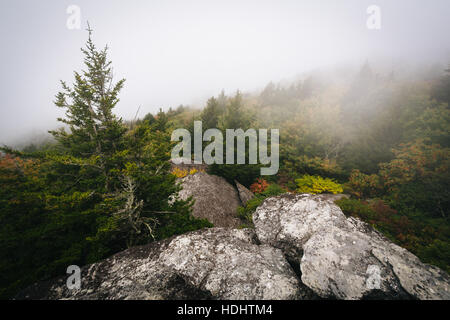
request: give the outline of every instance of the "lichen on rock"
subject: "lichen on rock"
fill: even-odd
[[[311,195],[305,194],[297,195],[287,194],[282,196],[266,199],[253,216],[253,220],[258,238],[261,242],[281,249],[289,258],[298,260],[301,270],[301,281],[321,297],[343,299],[361,299],[375,295],[389,299],[450,299],[450,278],[445,272],[436,267],[425,264],[410,252],[392,243],[365,223],[353,218],[346,218],[338,206],[333,203],[334,198],[327,195]]]

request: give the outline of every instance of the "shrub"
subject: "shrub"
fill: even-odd
[[[296,156],[298,155],[289,155],[289,151],[287,149],[286,152],[281,154],[281,163],[280,170],[282,174],[286,174],[289,176],[297,176],[303,174],[326,176],[334,178],[339,180],[348,178],[346,174],[338,164],[334,161],[327,160],[316,156],[315,157],[311,157],[304,155]]]
[[[401,240],[403,234],[409,234],[412,230],[412,223],[406,216],[398,214],[398,212],[392,208],[382,200],[378,200],[366,201],[354,199],[344,199],[339,200],[335,202],[347,216],[352,216],[360,219],[370,224],[393,240]]]
[[[271,184],[266,187],[264,191],[256,194],[254,198],[248,201],[246,205],[242,207],[238,207],[238,217],[245,221],[246,223],[243,227],[253,227],[252,216],[257,208],[266,198],[270,197],[277,196],[286,192],[287,191],[277,184]]]
[[[261,196],[256,196],[256,197],[248,201],[245,206],[242,207],[238,207],[238,217],[245,221],[245,227],[252,226],[253,222],[252,221],[252,216],[253,214],[256,210],[259,205],[264,201],[265,197]]]
[[[234,164],[235,165],[227,164],[213,164],[208,167],[208,173],[215,175],[220,176],[226,179],[229,183],[234,184],[235,179],[243,185],[248,188],[257,178],[260,174],[260,169],[259,165],[241,164],[242,165]]]
[[[450,183],[450,176],[447,171],[450,166],[450,149],[421,140],[402,145],[394,151],[396,158],[388,163],[384,163],[380,164],[379,176],[380,176],[388,193],[388,198],[396,209],[403,212],[407,212],[418,211],[426,214],[430,217],[441,217],[448,220],[448,213],[450,210],[450,190],[448,186]]]
[[[294,180],[297,184],[297,192],[302,193],[308,193],[312,194],[327,193],[337,194],[343,192],[343,188],[342,185],[329,178],[324,178],[317,176],[304,175],[302,178]]]
[[[359,200],[353,199],[348,199],[344,198],[335,202],[341,209],[346,216],[351,216],[359,218],[367,222],[373,219],[376,213],[370,207],[367,202]]]
[[[422,258],[422,260],[437,266],[445,270],[450,274],[450,243],[442,241],[436,238],[432,243],[426,246],[420,247],[418,251],[418,256]]]
[[[334,202],[339,206],[346,216],[350,216],[358,218],[368,223],[395,243],[407,249],[419,257],[423,262],[433,264],[447,271],[450,271],[450,254],[449,231],[448,224],[442,219],[424,219],[423,215],[413,219],[393,209],[382,200],[374,200],[369,202],[355,199],[342,199]]]
[[[383,188],[382,187],[379,176],[375,174],[368,175],[363,173],[356,169],[352,171],[348,182],[345,187],[348,187],[350,193],[358,198],[375,197],[380,194]]]
[[[267,189],[268,185],[267,181],[261,178],[258,178],[256,182],[255,182],[250,186],[250,190],[254,193],[261,193]]]
[[[263,196],[268,197],[277,196],[287,192],[286,191],[286,190],[279,185],[277,184],[269,184],[266,189],[262,192]]]
[[[170,172],[178,178],[183,178],[187,176],[188,175],[192,175],[200,171],[195,168],[193,168],[189,170],[187,169],[181,169],[177,167],[173,168],[175,169],[171,169],[173,170]]]
[[[170,215],[160,217],[161,225],[156,231],[155,239],[158,240],[167,238],[172,236],[181,234],[200,229],[213,227],[215,226],[206,219],[201,219],[193,217],[190,213],[186,212],[176,212]]]

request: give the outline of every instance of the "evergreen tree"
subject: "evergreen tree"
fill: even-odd
[[[63,90],[57,94],[55,102],[56,106],[66,110],[66,117],[57,119],[68,126],[69,133],[63,128],[50,132],[65,149],[67,155],[77,158],[66,161],[82,165],[87,165],[100,171],[105,185],[105,191],[111,191],[111,170],[118,166],[114,155],[123,150],[123,139],[126,132],[126,128],[121,120],[113,113],[113,109],[119,101],[118,95],[123,86],[125,80],[123,79],[114,84],[111,63],[107,58],[108,46],[98,51],[92,40],[92,30],[88,28],[89,36],[86,47],[82,51],[85,57],[84,62],[86,70],[79,73],[74,71],[75,79],[73,88],[69,87],[65,82],[61,81]]]
[[[190,201],[181,201],[176,198],[179,187],[170,171],[169,159],[171,146],[167,115],[161,112],[129,128],[112,112],[119,100],[118,95],[125,80],[113,84],[111,63],[107,59],[107,48],[98,51],[93,43],[89,29],[89,38],[84,53],[86,70],[80,73],[75,72],[75,83],[71,88],[63,82],[63,91],[56,96],[55,105],[66,110],[66,117],[59,120],[68,126],[52,132],[58,143],[54,146],[31,153],[20,152],[6,147],[0,150],[10,155],[4,157],[0,155],[0,272],[0,297],[6,298],[34,282],[64,274],[70,264],[82,265],[95,262],[128,247],[212,225],[208,221],[193,218],[190,213]]]
[[[210,165],[208,172],[212,174],[218,175],[223,177],[233,184],[235,180],[236,180],[248,187],[254,182],[259,175],[259,165],[249,164],[248,152],[246,149],[245,154],[245,164],[226,164],[226,155],[224,152],[224,160],[222,165],[216,164]],[[225,111],[219,119],[218,128],[224,133],[224,137],[226,137],[226,129],[241,129],[245,131],[251,127],[252,123],[252,117],[248,110],[245,110],[242,101],[242,95],[238,90],[236,95],[228,100]],[[237,146],[234,142],[234,151],[235,163],[237,158]],[[223,150],[227,150],[227,142],[224,138],[223,145]]]
[[[221,112],[222,113],[223,113],[226,107],[228,99],[223,89],[217,98],[218,105]]]
[[[201,118],[204,131],[205,130],[212,128],[217,128],[219,118],[221,114],[218,101],[213,97],[212,97],[207,101],[207,105],[203,111],[201,115]]]
[[[226,109],[223,115],[219,121],[219,127],[223,132],[227,129],[239,129],[247,130],[251,125],[251,117],[247,110],[244,109],[242,101],[242,94],[238,90],[235,96],[229,99]]]

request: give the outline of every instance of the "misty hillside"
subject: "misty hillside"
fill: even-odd
[[[0,5],[0,23],[13,25],[2,54],[0,150],[0,299],[227,299],[280,300],[353,299],[450,299],[450,44],[445,36],[448,4],[438,0],[432,9],[417,2],[384,2],[381,6],[352,1],[319,5],[302,1],[215,4],[201,1],[190,3],[148,3],[143,1],[127,6],[112,0],[105,11],[101,1],[73,5],[42,3],[40,22],[33,18],[35,6]],[[97,29],[86,21],[94,17]],[[61,13],[67,23],[60,29]]]

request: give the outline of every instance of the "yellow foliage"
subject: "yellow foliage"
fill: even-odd
[[[324,178],[317,176],[304,175],[302,178],[294,180],[296,181],[298,187],[297,192],[302,193],[316,194],[325,193],[330,193],[335,194],[342,193],[343,189],[342,185],[328,178]]]
[[[187,169],[181,169],[177,167],[176,167],[170,172],[178,178],[183,178],[187,176],[188,175],[192,175],[198,172],[200,171],[196,169],[197,168],[193,168],[189,170]],[[199,172],[203,172],[203,170],[199,170],[201,171]]]

